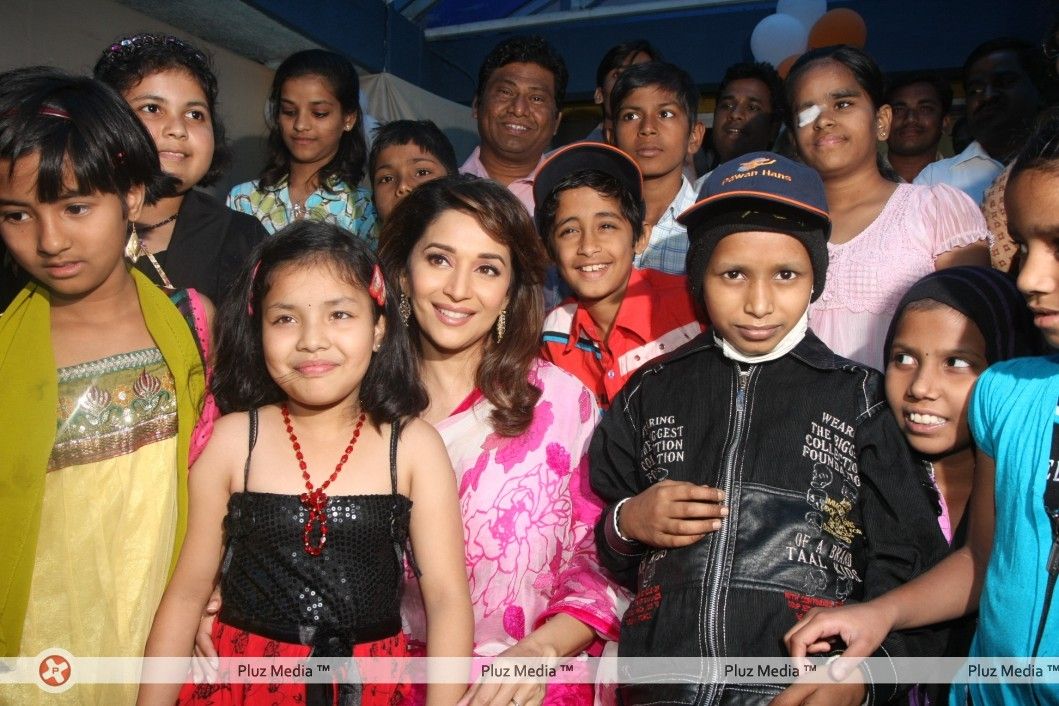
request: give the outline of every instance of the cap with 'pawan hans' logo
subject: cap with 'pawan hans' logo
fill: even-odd
[[[753,152],[718,166],[707,179],[700,192],[698,201],[678,216],[677,221],[686,226],[691,246],[688,253],[688,272],[692,272],[691,262],[695,258],[708,258],[719,239],[737,232],[757,231],[780,232],[796,238],[808,249],[814,276],[813,301],[823,292],[828,260],[826,244],[830,235],[831,226],[823,183],[815,170],[773,152]]]

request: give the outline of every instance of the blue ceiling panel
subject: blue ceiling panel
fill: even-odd
[[[430,49],[474,70],[496,42],[517,34],[540,34],[550,41],[564,57],[570,72],[569,98],[586,99],[594,89],[595,70],[601,57],[614,44],[636,38],[648,39],[671,61],[686,69],[702,87],[716,86],[728,65],[752,58],[748,39],[759,20],[775,11],[774,1],[721,5],[683,10],[576,20],[576,12],[563,13],[565,22],[544,22],[552,13],[533,15],[534,25],[515,20],[513,29],[428,39]],[[829,8],[852,7],[864,17],[868,30],[867,49],[887,73],[923,69],[950,71],[958,68],[972,48],[988,38],[1009,35],[1039,42],[1051,16],[1049,0],[1022,0],[1018,2],[997,2],[993,0],[861,0],[829,4]],[[429,90],[468,103],[474,91],[451,85],[433,85]]]

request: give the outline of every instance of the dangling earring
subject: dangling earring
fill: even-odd
[[[400,296],[398,311],[403,325],[407,328],[412,314],[410,302],[406,294],[403,291]]]
[[[136,229],[135,222],[130,222],[131,228],[131,232],[127,240],[124,252],[126,259],[127,257],[134,265],[141,254],[141,244]]]
[[[496,322],[496,342],[500,344],[506,331],[506,309],[501,311]]]

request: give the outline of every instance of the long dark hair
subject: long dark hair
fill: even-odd
[[[330,191],[334,180],[341,180],[351,187],[355,187],[363,177],[367,150],[363,127],[363,117],[359,99],[359,81],[355,68],[349,60],[339,54],[317,49],[296,52],[283,61],[274,75],[269,100],[270,127],[267,162],[259,177],[259,187],[272,188],[290,173],[290,154],[283,140],[279,117],[282,89],[286,81],[304,76],[317,76],[325,81],[340,104],[342,112],[355,114],[356,121],[352,129],[342,133],[337,151],[333,158],[318,171],[319,186]]]
[[[231,292],[219,310],[216,362],[212,389],[219,406],[224,413],[246,410],[283,401],[287,396],[267,372],[262,342],[262,305],[277,270],[287,266],[329,266],[355,286],[368,289],[377,259],[364,242],[332,224],[299,220],[259,244],[238,276]],[[372,357],[360,386],[360,406],[376,425],[419,414],[429,402],[419,379],[407,333],[400,324],[397,306],[398,289],[390,278],[386,282],[385,306],[373,305],[375,320],[385,315],[387,324],[379,349]]]
[[[509,324],[502,340],[498,342],[491,336],[487,336],[483,358],[476,373],[476,385],[494,407],[489,420],[496,433],[508,437],[519,436],[529,427],[541,390],[529,382],[528,375],[538,350],[544,315],[544,306],[541,286],[545,271],[546,256],[540,239],[525,207],[505,188],[491,181],[463,175],[454,175],[420,185],[400,202],[384,225],[380,238],[379,255],[385,270],[394,275],[407,272],[411,252],[430,226],[444,212],[454,210],[472,216],[485,231],[511,251],[513,274],[507,310]],[[421,345],[419,328],[413,317],[408,324],[418,358]]]
[[[93,69],[94,77],[123,93],[138,84],[148,76],[168,70],[181,70],[187,72],[199,85],[206,97],[214,140],[214,151],[208,170],[197,185],[208,186],[217,181],[231,162],[231,151],[226,139],[225,129],[217,111],[218,84],[208,56],[204,52],[174,36],[142,33],[117,40],[105,50]]]

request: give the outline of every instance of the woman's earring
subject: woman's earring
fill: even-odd
[[[501,342],[506,331],[506,309],[501,311],[496,322],[496,338],[497,344]]]
[[[399,315],[404,326],[407,327],[412,314],[410,302],[406,294],[401,292],[398,308]]]
[[[141,253],[141,246],[136,229],[135,222],[131,222],[131,232],[127,240],[124,253],[125,257],[135,264]]]

